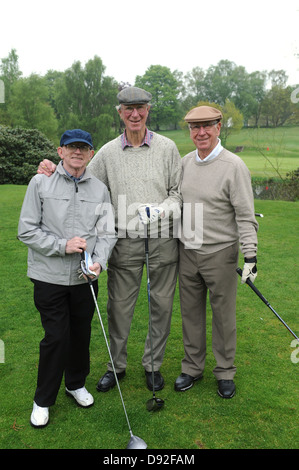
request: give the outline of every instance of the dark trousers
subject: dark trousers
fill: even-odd
[[[91,322],[95,307],[89,283],[72,286],[66,286],[51,284],[35,280],[31,280],[34,284],[34,303],[40,313],[42,325],[46,333],[40,344],[40,352],[37,385],[34,400],[38,406],[48,407],[54,404],[64,375],[66,388],[73,390],[83,387],[89,371],[90,362],[89,351],[91,328]],[[96,280],[93,284],[96,296],[98,292],[98,284]]]

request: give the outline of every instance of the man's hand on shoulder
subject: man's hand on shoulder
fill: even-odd
[[[44,159],[39,165],[37,171],[38,174],[43,174],[47,176],[50,176],[55,172],[56,168],[56,164],[55,164],[51,161],[47,159]]]

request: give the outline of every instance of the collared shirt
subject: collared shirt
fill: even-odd
[[[212,160],[213,159],[218,156],[221,151],[223,150],[223,146],[221,145],[221,141],[218,137],[218,143],[217,145],[208,156],[201,160],[198,154],[198,150],[196,150],[196,161],[200,163],[201,163]]]
[[[153,132],[148,130],[146,127],[146,129],[145,136],[140,146],[141,147],[144,145],[150,146],[151,141],[153,137]],[[121,141],[122,149],[124,150],[126,146],[130,147],[134,147],[133,146],[128,140],[126,135],[126,131],[124,131],[124,132],[121,136]]]
[[[82,175],[78,178],[72,175],[64,168],[65,173],[76,183],[78,182],[83,178],[85,171],[84,171]],[[62,165],[63,167],[63,163],[62,161]]]

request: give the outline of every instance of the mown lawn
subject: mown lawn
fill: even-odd
[[[211,348],[211,311],[208,312],[208,353],[204,378],[185,393],[174,392],[174,381],[180,373],[180,363],[183,356],[182,335],[178,291],[175,298],[171,331],[161,372],[165,379],[165,388],[156,395],[165,400],[165,407],[157,413],[148,413],[145,402],[153,395],[147,390],[141,361],[148,320],[146,285],[144,278],[134,317],[128,345],[128,365],[126,378],[120,382],[133,433],[145,439],[149,449],[188,449],[198,453],[204,449],[299,449],[298,418],[299,414],[298,391],[299,353],[294,355],[296,346],[291,335],[272,313],[248,287],[239,285],[237,303],[238,345],[236,359],[237,373],[235,379],[237,389],[236,396],[230,400],[223,400],[216,394],[217,386],[212,371],[215,363]],[[99,378],[106,370],[108,355],[98,318],[94,317],[92,328],[91,351],[91,370],[86,386],[95,397],[95,405],[87,410],[79,408],[65,394],[62,385],[56,404],[50,409],[50,423],[44,430],[33,429],[29,424],[37,373],[39,343],[43,334],[38,313],[33,305],[32,285],[26,276],[27,248],[16,239],[19,214],[26,187],[5,185],[0,187],[1,285],[0,339],[5,343],[5,362],[0,364],[0,449],[125,449],[130,437],[117,389],[98,394],[95,387]],[[298,240],[299,223],[298,218],[299,203],[272,201],[256,201],[256,211],[265,214],[264,218],[260,219],[257,286],[292,329],[299,334],[298,309],[299,249]],[[107,332],[106,304],[107,300],[106,274],[100,276],[100,290],[98,302]]]

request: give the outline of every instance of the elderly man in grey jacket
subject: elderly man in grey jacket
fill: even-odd
[[[102,269],[106,269],[106,263],[116,242],[116,237],[113,212],[107,187],[90,173],[86,166],[94,154],[92,140],[90,134],[79,129],[68,130],[63,134],[57,151],[62,160],[52,178],[41,175],[34,176],[28,185],[19,220],[18,239],[28,246],[28,267],[27,274],[34,284],[34,299],[36,307],[40,313],[45,335],[41,342],[37,385],[30,422],[33,427],[45,427],[49,421],[49,407],[55,403],[64,372],[65,376],[66,393],[75,399],[78,405],[89,408],[94,402],[92,395],[85,389],[85,381],[89,371],[89,350],[91,323],[94,311],[94,304],[89,285],[83,277],[79,278],[78,271],[80,267],[81,253],[86,250],[91,256],[92,262],[90,269],[95,273],[94,288],[96,293],[98,288],[97,279]]]

